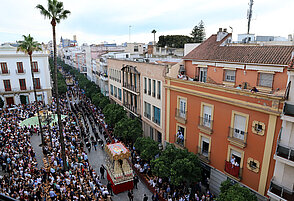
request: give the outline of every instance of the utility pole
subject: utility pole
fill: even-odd
[[[131,43],[131,27],[133,26],[129,25],[129,43]]]
[[[252,16],[252,12],[253,0],[250,0],[249,7],[247,14],[248,23],[247,34],[249,34],[250,30],[250,25]]]

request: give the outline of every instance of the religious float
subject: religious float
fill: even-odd
[[[108,144],[105,148],[106,152],[108,155],[106,162],[107,178],[110,183],[111,181],[113,193],[114,192],[116,194],[129,190],[133,189],[133,172],[131,167],[129,163],[128,164],[128,159],[130,156],[130,151],[121,143],[115,143],[113,144]]]

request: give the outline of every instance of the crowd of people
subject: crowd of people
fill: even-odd
[[[85,115],[89,112],[85,110],[82,104],[73,102],[72,99],[81,95],[79,89],[74,87],[73,89],[68,91],[66,95],[60,98],[60,105],[62,113],[67,116],[62,121],[62,128],[64,137],[65,147],[66,162],[62,161],[62,156],[58,131],[58,124],[54,122],[52,126],[45,125],[42,127],[45,141],[43,148],[44,158],[44,168],[39,168],[32,145],[30,143],[30,136],[35,135],[41,135],[38,126],[27,126],[21,127],[20,122],[35,115],[36,113],[36,105],[32,104],[24,105],[19,105],[12,110],[8,109],[4,109],[0,111],[1,120],[0,123],[0,162],[4,175],[0,177],[0,193],[19,200],[106,200],[109,196],[109,192],[107,186],[103,185],[99,177],[89,163],[88,156],[84,148],[86,144],[89,152],[92,149],[96,149],[97,144],[94,142],[103,142],[99,137],[94,120],[90,122],[91,128],[95,134],[96,139],[88,134],[89,128]],[[53,99],[52,104],[45,106],[40,102],[39,109],[45,108],[53,113],[56,113],[55,99]],[[63,168],[66,164],[66,169]]]

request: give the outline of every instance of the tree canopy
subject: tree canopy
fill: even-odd
[[[103,112],[105,116],[105,122],[113,127],[122,119],[127,117],[126,115],[126,111],[124,110],[122,106],[115,104],[109,104],[104,107]],[[103,98],[99,100],[102,101],[103,101]]]
[[[153,173],[157,176],[161,177],[170,178],[172,184],[176,186],[180,185],[185,182],[189,184],[200,180],[201,172],[200,164],[196,155],[186,150],[179,149],[170,143],[166,148],[160,155],[157,159],[152,160],[151,162]]]
[[[196,43],[200,43],[204,41],[205,37],[205,30],[203,21],[201,20],[198,25],[196,25],[193,29],[191,33],[192,39],[192,41]]]
[[[193,42],[191,37],[183,35],[165,35],[167,36],[161,35],[163,36],[159,36],[159,40],[157,44],[159,47],[163,47],[167,46],[168,47],[179,48],[183,48],[184,46],[184,44]]]
[[[229,180],[225,180],[227,181],[222,182],[220,190],[221,190],[221,193],[220,193],[218,198],[216,199],[219,201],[246,201],[248,200],[253,201],[257,201],[257,198],[248,188],[242,187],[238,184],[234,184],[233,186]]]
[[[140,153],[140,157],[144,160],[150,161],[152,159],[160,152],[159,147],[158,148],[159,143],[155,141],[148,137],[147,138],[143,137],[139,137],[136,141],[134,145],[137,151],[138,150]]]
[[[124,118],[119,121],[119,122],[115,124],[114,130],[114,134],[116,137],[120,137],[126,143],[131,142],[135,142],[137,138],[142,136],[143,131],[142,130],[142,126],[138,119],[137,118],[135,119]]]
[[[18,41],[17,44],[18,42],[17,52],[21,51],[22,52],[23,52],[28,55],[33,55],[31,54],[35,51],[40,51],[42,50],[41,45],[41,44],[36,41],[34,41],[34,39],[30,34],[27,36],[23,35],[24,39],[23,41]]]

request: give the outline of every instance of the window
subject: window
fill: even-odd
[[[179,145],[182,146],[184,146],[185,136],[185,128],[179,125],[177,125],[177,129],[176,138],[175,142]]]
[[[180,98],[179,99],[179,117],[186,119],[186,99]]]
[[[211,128],[211,119],[212,111],[212,107],[205,105],[203,105],[203,126],[210,128]]]
[[[153,80],[153,87],[152,96],[155,97],[156,91],[156,80]]]
[[[151,105],[149,103],[145,102],[144,103],[145,111],[144,116],[149,119],[151,119]]]
[[[117,99],[117,87],[114,86],[114,95]]]
[[[154,137],[154,130],[151,126],[150,128],[150,138],[153,139]]]
[[[11,91],[11,89],[10,80],[3,80],[4,84],[5,91]]]
[[[146,95],[147,91],[147,79],[148,78],[144,77],[144,92]]]
[[[247,160],[247,168],[252,171],[256,173],[260,172],[259,171],[259,167],[260,165],[259,161],[252,159],[254,158],[249,157]]]
[[[118,99],[121,100],[122,100],[122,95],[121,90],[122,89],[118,88]]]
[[[113,94],[113,85],[110,85],[111,93],[112,96]]]
[[[43,96],[41,95],[37,95],[37,101],[43,101]]]
[[[138,75],[134,74],[134,83],[135,91],[137,91],[137,76]]]
[[[260,135],[264,135],[265,129],[265,124],[262,122],[257,121],[253,121],[252,124],[252,133],[254,133]]]
[[[33,72],[39,72],[38,65],[38,64],[35,60],[33,63],[32,61],[33,68]]]
[[[259,86],[272,88],[273,80],[274,75],[269,73],[260,73],[259,76]]]
[[[41,89],[40,82],[40,78],[34,78],[34,85],[36,89]]]
[[[134,52],[138,52],[138,46],[136,46],[138,45],[134,46]]]
[[[161,111],[160,113],[160,108],[158,108],[155,106],[153,106],[153,116],[154,114],[153,118],[153,122],[154,122],[159,125],[160,125],[160,118],[161,114],[160,116]]]
[[[235,71],[233,70],[225,70],[225,81],[230,82],[235,82]]]
[[[148,79],[148,95],[151,95],[151,79]]]
[[[207,68],[200,68],[199,71],[199,81],[202,82],[206,82],[207,74]]]
[[[236,114],[234,116],[234,124],[233,137],[239,139],[243,141],[245,140],[245,133],[246,121],[246,117]]]
[[[162,143],[162,133],[158,131],[157,132],[157,142]]]
[[[24,73],[23,67],[23,63],[21,62],[17,62],[17,73]]]
[[[20,89],[22,90],[26,90],[26,84],[25,79],[19,79]]]
[[[161,99],[161,83],[159,80],[157,83],[157,89],[158,87],[157,94],[157,98],[160,99]]]
[[[209,155],[209,144],[210,140],[207,138],[203,136],[201,136],[201,152],[200,152],[203,156],[208,157]]]
[[[4,74],[8,74],[9,72],[7,67],[7,63],[3,63],[5,62],[1,63],[0,62],[1,66],[1,73]]]

